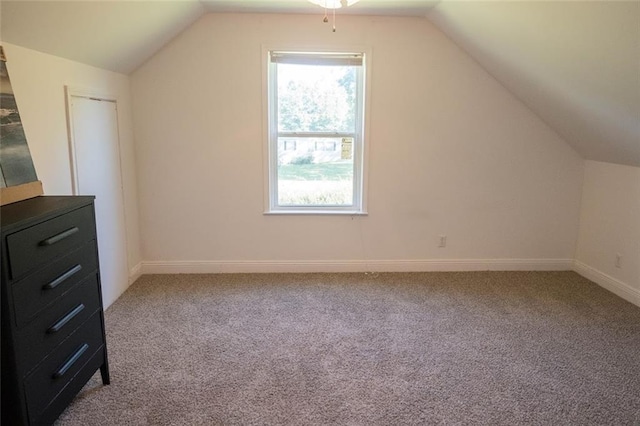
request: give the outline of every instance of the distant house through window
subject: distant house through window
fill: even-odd
[[[321,142],[315,142],[315,150],[318,151],[335,151],[337,146],[336,142],[331,141],[327,142],[328,141],[325,141]]]
[[[363,213],[364,127],[365,55],[360,53],[290,52],[268,51],[268,78],[269,168],[269,200],[268,213]]]

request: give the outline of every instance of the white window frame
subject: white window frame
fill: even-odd
[[[371,49],[362,47],[333,49],[321,48],[271,48],[263,46],[263,95],[265,100],[263,110],[265,134],[264,150],[265,170],[265,214],[328,214],[367,215],[367,190],[368,186],[366,168],[368,157],[368,145],[365,138],[368,128],[370,70],[371,66]],[[271,52],[302,53],[312,53],[320,56],[334,54],[355,54],[362,55],[362,67],[358,70],[357,87],[356,126],[355,133],[344,134],[340,133],[317,133],[305,132],[279,133],[277,124],[277,81],[276,64],[271,61]],[[279,137],[299,137],[303,136],[314,137],[353,137],[354,174],[353,181],[354,204],[345,206],[282,206],[278,204],[278,166],[277,143]]]

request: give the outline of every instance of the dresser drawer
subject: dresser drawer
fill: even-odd
[[[16,340],[18,351],[24,355],[18,361],[20,371],[28,372],[71,333],[93,314],[100,309],[99,296],[98,276],[95,272],[74,288],[57,303],[49,307],[38,315],[30,324],[17,333]]]
[[[27,410],[31,419],[36,419],[56,396],[69,384],[71,380],[93,356],[96,352],[103,349],[101,317],[97,312],[79,329],[70,336],[43,361],[38,368],[25,379],[25,393],[27,405]]]
[[[52,425],[96,371],[100,370],[103,384],[109,384],[109,370],[105,340],[94,208],[94,196],[42,196],[6,205],[0,207],[1,313],[2,356],[1,425]]]
[[[14,233],[7,236],[7,247],[11,278],[18,279],[34,269],[60,256],[87,241],[95,238],[94,215],[92,206],[87,206],[63,215]]]
[[[24,279],[12,284],[12,291],[15,316],[18,327],[22,327],[40,311],[53,302],[83,279],[97,270],[97,252],[95,239],[93,240],[42,269],[28,276]]]

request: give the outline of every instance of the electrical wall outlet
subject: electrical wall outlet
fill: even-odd
[[[443,248],[446,247],[447,241],[447,236],[445,235],[440,235],[439,238],[439,242],[438,246],[439,248]]]

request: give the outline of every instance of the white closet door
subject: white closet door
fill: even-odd
[[[117,107],[116,102],[76,96],[70,96],[73,135],[72,142],[75,171],[75,188],[78,195],[95,195],[96,219],[103,299],[105,306],[109,305],[128,287],[128,277],[127,252],[122,180],[120,164]]]

